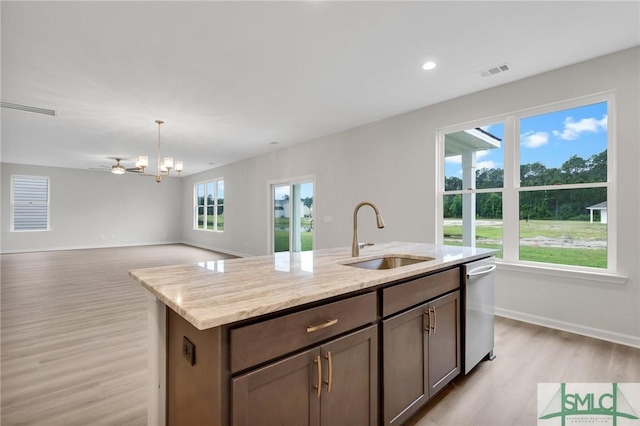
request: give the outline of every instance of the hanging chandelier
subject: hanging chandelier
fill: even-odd
[[[148,176],[154,176],[157,183],[160,183],[165,176],[169,176],[171,169],[175,171],[178,177],[183,170],[183,161],[175,161],[175,166],[173,157],[164,157],[163,161],[161,161],[161,143],[160,128],[164,121],[160,120],[154,120],[158,125],[157,159],[157,175],[146,174],[145,170],[148,166],[148,156],[138,156],[135,162],[135,166],[139,173]]]

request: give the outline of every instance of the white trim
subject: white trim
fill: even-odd
[[[32,175],[12,174],[10,178],[10,227],[9,232],[13,233],[30,232],[46,232],[51,231],[50,215],[51,211],[51,178],[48,176]],[[14,189],[15,183],[15,178],[38,179],[46,179],[47,183],[47,196],[46,203],[41,203],[47,207],[46,228],[44,229],[27,229],[15,230],[15,206],[16,204],[14,199],[15,193]]]
[[[160,242],[134,243],[128,244],[106,245],[68,246],[70,247],[50,247],[34,249],[13,249],[0,251],[0,254],[9,254],[30,253],[54,251],[82,250],[97,249],[108,249],[112,248],[146,246],[163,245],[180,244],[191,245],[191,243],[186,243],[182,241],[162,241]]]
[[[549,328],[568,332],[584,336],[637,348],[640,348],[640,337],[618,333],[607,330],[589,327],[574,323],[567,322],[525,313],[495,307],[495,315],[541,326]]]
[[[179,243],[182,244],[193,247],[212,251],[230,255],[240,257],[250,257],[255,256],[249,254],[232,251],[231,250],[221,249],[191,242],[186,242],[184,241]]]
[[[180,244],[193,247],[226,254],[239,257],[251,257],[251,254],[241,253],[219,248],[211,247],[182,240],[180,241],[170,241],[141,243],[135,243],[122,245],[122,244],[110,246],[106,246],[102,245],[98,246],[84,246],[62,247],[46,248],[34,250],[35,249],[21,249],[0,251],[0,254],[12,254],[29,253],[53,251],[85,250],[96,249],[103,249],[150,246],[161,245],[171,245]]]
[[[519,260],[519,209],[518,200],[520,192],[593,188],[607,188],[608,218],[607,228],[607,266],[592,273],[591,268],[560,265],[562,270],[541,262],[535,270],[546,270],[554,274],[569,270],[572,277],[581,275],[593,277],[603,277],[591,280],[624,284],[627,278],[617,273],[617,189],[615,183],[617,179],[616,154],[615,91],[611,90],[566,100],[563,100],[540,106],[527,108],[499,115],[440,128],[436,130],[436,196],[435,244],[444,244],[443,198],[447,195],[489,193],[501,193],[503,209],[502,215],[503,229],[503,260],[512,267],[522,264],[520,271],[533,269],[528,262]],[[603,102],[607,103],[607,180],[603,182],[520,187],[520,120],[544,114]],[[445,135],[489,124],[494,125],[502,122],[504,129],[503,142],[504,156],[503,175],[504,186],[500,188],[450,190],[444,191],[445,167]]]
[[[193,184],[194,198],[192,202],[193,210],[193,216],[192,229],[195,231],[200,231],[222,233],[224,232],[224,225],[222,230],[218,229],[218,208],[219,206],[218,201],[219,197],[218,190],[219,182],[223,182],[224,186],[224,177],[219,177],[217,178],[209,179],[196,182]],[[207,224],[207,210],[211,205],[206,204],[206,199],[207,187],[209,183],[214,183],[214,203],[212,207],[214,208],[214,229],[208,229]],[[204,185],[204,194],[205,204],[202,206],[205,212],[204,217],[205,217],[202,229],[198,227],[198,210],[199,206],[198,187],[200,185]],[[225,203],[223,197],[223,216],[224,214],[224,207]]]
[[[599,269],[592,268],[588,269],[583,267],[572,267],[571,265],[539,263],[521,261],[518,263],[512,263],[506,262],[502,259],[495,259],[498,266],[498,270],[515,272],[529,274],[534,274],[590,281],[620,285],[625,285],[629,279],[627,275],[609,273]]]
[[[267,211],[270,212],[266,215],[267,219],[266,230],[267,228],[267,254],[274,254],[274,210],[275,186],[283,186],[285,185],[292,186],[297,184],[312,183],[313,187],[313,196],[314,208],[317,203],[316,196],[316,188],[315,175],[304,175],[299,177],[276,179],[267,181],[267,188],[268,192],[267,201]],[[312,243],[314,250],[316,247],[316,229],[314,226],[314,231],[312,237]],[[314,219],[314,223],[316,223],[315,218]]]

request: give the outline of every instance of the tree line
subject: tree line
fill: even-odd
[[[589,220],[588,206],[597,204],[606,200],[606,188],[551,190],[537,191],[520,191],[520,220]],[[548,168],[542,162],[520,165],[521,187],[599,182],[607,182],[607,149],[600,153],[584,159],[577,155],[571,157],[556,168]],[[476,218],[481,219],[502,219],[502,193],[478,193],[476,197]],[[504,188],[504,171],[499,168],[484,168],[476,171],[476,189]],[[444,196],[444,218],[462,218],[462,194]],[[448,176],[445,180],[445,190],[462,190],[462,179]]]

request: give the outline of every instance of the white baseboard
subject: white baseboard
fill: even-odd
[[[62,247],[51,247],[31,249],[26,249],[6,250],[0,251],[0,254],[8,254],[29,253],[53,251],[81,250],[92,249],[97,249],[114,248],[125,247],[148,246],[159,245],[182,244],[186,244],[181,241],[157,241],[159,242],[135,243],[125,244],[103,245],[76,246]]]
[[[198,244],[195,244],[191,242],[186,242],[184,241],[180,243],[182,244],[194,247],[203,249],[222,253],[234,256],[241,257],[249,257],[254,256],[249,254],[236,252],[224,249],[221,249]]]
[[[520,321],[538,325],[598,339],[633,347],[640,348],[640,337],[613,332],[606,330],[589,327],[578,324],[566,322],[520,312],[495,307],[495,315]]]

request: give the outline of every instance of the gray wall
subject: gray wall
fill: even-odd
[[[152,178],[129,175],[118,176],[105,172],[1,163],[1,205],[2,253],[30,251],[152,244],[181,241],[182,237],[180,204],[182,199],[180,180],[176,178],[168,178],[158,185]],[[11,178],[13,174],[45,176],[50,177],[50,232],[10,232],[10,192]]]
[[[640,48],[634,48],[435,105],[281,150],[276,152],[183,178],[183,238],[188,243],[235,253],[262,254],[268,253],[269,181],[305,175],[315,175],[316,188],[315,211],[318,248],[347,246],[351,243],[352,209],[359,201],[370,200],[379,205],[388,226],[377,231],[372,212],[362,210],[359,218],[361,240],[434,242],[436,229],[435,195],[435,133],[439,128],[611,90],[615,91],[616,125],[609,129],[616,134],[618,158],[615,178],[618,183],[619,211],[613,213],[622,230],[614,239],[617,248],[619,273],[629,276],[626,284],[585,280],[574,276],[540,275],[528,271],[498,270],[496,308],[503,315],[640,346],[640,261],[640,219],[638,191],[640,154],[639,103]],[[191,202],[194,182],[219,177],[225,178],[225,232],[221,234],[193,231]],[[332,222],[324,222],[324,216],[332,216]]]

